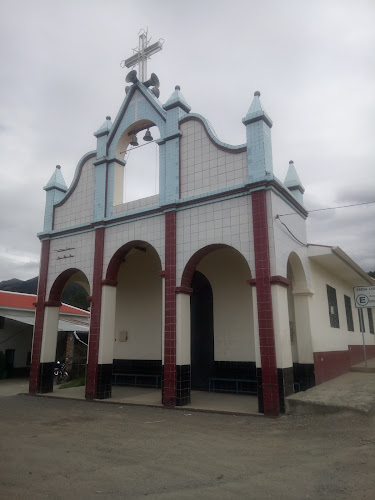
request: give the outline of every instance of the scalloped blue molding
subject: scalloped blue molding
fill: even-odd
[[[214,142],[219,146],[235,151],[241,149],[248,147],[246,143],[239,145],[231,145],[227,143],[222,142],[216,135],[215,131],[210,123],[206,118],[199,114],[195,113],[190,113],[184,117],[179,121],[179,125],[182,122],[188,121],[195,118],[202,121],[209,135]]]

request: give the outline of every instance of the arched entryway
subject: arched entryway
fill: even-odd
[[[102,344],[106,343],[111,352],[111,361],[113,365],[112,382],[114,386],[155,389],[161,392],[157,397],[159,404],[161,399],[162,373],[162,283],[160,258],[154,247],[144,241],[132,241],[120,248],[113,256],[108,267],[106,279],[103,286],[103,298],[112,293],[111,305],[113,320],[109,329],[100,333],[108,338],[101,339]],[[103,311],[104,317],[108,316],[108,311]]]
[[[252,291],[248,283],[251,277],[249,265],[240,252],[226,245],[212,245],[202,249],[192,256],[185,268],[181,282],[181,292],[190,292],[190,327],[189,332],[185,329],[185,336],[190,332],[190,353],[191,389],[221,393],[229,393],[257,396],[256,364]],[[177,316],[177,322],[183,321],[184,315]],[[194,392],[190,401],[194,405]],[[185,400],[179,404],[190,402]],[[182,333],[184,328],[178,328]]]
[[[79,363],[83,366],[79,368],[75,366],[74,354],[74,346],[76,337],[80,338],[78,332],[85,332],[85,340],[88,339],[89,322],[87,318],[77,312],[75,321],[66,321],[62,314],[60,314],[61,304],[64,291],[70,285],[74,284],[86,291],[87,295],[90,293],[90,285],[87,277],[83,272],[76,268],[72,268],[64,271],[57,277],[51,287],[47,302],[44,305],[44,311],[43,334],[41,346],[38,392],[53,392],[54,375],[53,377],[55,361],[60,361],[66,363],[71,376],[81,377],[84,385],[87,360],[87,349],[85,349],[83,354],[80,358]],[[74,314],[74,308],[70,312]]]

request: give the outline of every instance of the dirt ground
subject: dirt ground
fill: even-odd
[[[375,499],[375,418],[358,414],[344,413],[322,416],[284,416],[276,420],[262,418],[181,411],[142,407],[114,405],[19,395],[0,397],[0,499],[137,499],[146,497],[152,499],[271,499],[283,500],[304,499]]]

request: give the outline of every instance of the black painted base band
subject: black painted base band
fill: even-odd
[[[50,362],[48,363],[41,363],[39,366],[39,375],[37,391],[39,393],[46,393],[53,392],[54,370],[55,362]]]
[[[190,365],[176,365],[176,406],[182,406],[186,405],[190,403],[191,375],[191,370]]]
[[[293,370],[292,366],[287,368],[277,368],[278,382],[279,402],[280,412],[285,414],[285,397],[286,397],[294,393],[294,385]],[[256,370],[258,393],[258,409],[259,413],[264,413],[263,391],[262,382],[262,372],[261,368],[257,367]]]
[[[281,413],[285,413],[285,397],[286,397],[294,393],[294,386],[293,367],[289,367],[287,368],[278,368],[277,371],[278,376],[279,398],[279,405]]]
[[[258,412],[260,413],[264,413],[264,402],[263,397],[262,376],[262,371],[260,367],[256,367],[257,390],[258,404]]]
[[[293,369],[295,388],[295,392],[304,391],[316,385],[315,379],[314,364],[304,363],[293,363]]]
[[[112,393],[112,382],[113,364],[98,364],[97,381],[97,390],[96,399],[106,399],[111,397]]]

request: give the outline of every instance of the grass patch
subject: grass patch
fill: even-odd
[[[85,378],[83,375],[82,377],[74,379],[66,383],[60,385],[59,388],[60,389],[64,389],[73,387],[77,387],[84,386],[85,384]]]

